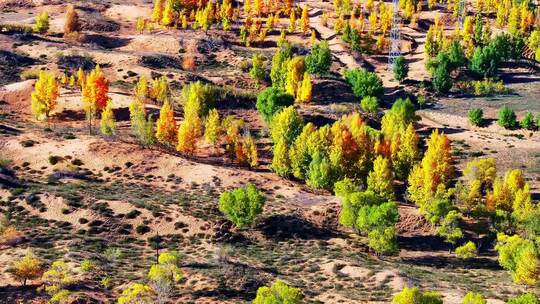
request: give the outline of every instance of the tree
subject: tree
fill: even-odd
[[[92,125],[97,113],[100,113],[107,104],[109,87],[108,88],[108,83],[103,72],[101,70],[98,64],[93,71],[86,77],[84,86],[82,88],[83,101],[87,119],[89,123],[89,128],[91,134],[92,132]]]
[[[499,109],[498,116],[498,124],[502,127],[510,129],[515,127],[517,124],[515,112],[508,107],[508,106],[505,105]]]
[[[311,156],[312,159],[309,165],[308,175],[306,182],[310,187],[321,189],[331,189],[336,181],[336,173],[331,163],[327,156],[317,151]]]
[[[286,92],[295,97],[296,97],[299,88],[301,84],[302,78],[306,69],[304,57],[300,56],[296,56],[289,61],[287,65],[287,74],[286,78],[285,87]]]
[[[300,289],[288,286],[284,281],[278,279],[269,287],[265,286],[261,287],[257,290],[256,297],[253,301],[253,304],[268,304],[272,303],[279,304],[299,304],[303,303],[303,298]]]
[[[81,89],[81,91],[86,82],[86,76],[82,68],[80,66],[77,72],[77,83]]]
[[[49,29],[49,16],[48,12],[44,11],[35,16],[35,20],[36,24],[33,26],[33,30],[39,33],[46,33]]]
[[[270,87],[261,92],[257,97],[256,107],[258,111],[266,122],[269,123],[271,122],[274,115],[284,108],[290,106],[294,104],[294,97],[291,95],[279,89],[274,87]]]
[[[176,139],[177,133],[177,129],[176,122],[174,116],[174,111],[172,107],[169,103],[167,98],[160,109],[160,115],[156,123],[156,134],[155,136],[157,140],[163,143],[174,145]]]
[[[170,98],[170,91],[168,83],[166,76],[162,76],[153,80],[152,85],[150,92],[149,93],[148,84],[145,77],[141,76],[135,88],[135,93],[136,97],[144,101],[149,95],[156,100],[158,104],[162,104]]]
[[[64,30],[64,36],[68,36],[73,33],[79,31],[79,27],[80,27],[79,23],[78,14],[73,5],[68,5],[65,17]]]
[[[470,241],[468,241],[468,242],[461,246],[457,247],[455,252],[457,257],[463,259],[469,259],[477,256],[477,248],[474,242]],[[466,302],[464,298],[464,303],[477,303],[473,301],[469,302]],[[467,297],[468,296],[464,297],[467,298]]]
[[[215,109],[211,109],[213,110],[210,110],[209,114],[206,120],[205,129],[205,140],[215,146],[218,141],[219,141],[221,132],[222,130],[220,121],[219,112]]]
[[[141,34],[143,33],[146,27],[146,20],[142,17],[138,17],[136,21],[136,27],[137,31]]]
[[[396,240],[396,233],[394,227],[387,227],[383,229],[377,229],[373,230],[368,233],[368,246],[378,253],[385,254],[390,254],[394,253],[398,251]]]
[[[499,264],[505,269],[509,270],[515,283],[534,286],[540,281],[540,273],[538,270],[540,266],[540,255],[537,246],[532,240],[524,239],[517,235],[509,236],[502,233],[497,234],[497,243],[495,247],[499,254]]]
[[[332,57],[328,42],[324,41],[313,45],[310,55],[309,53],[305,59],[307,71],[311,74],[325,75],[329,73],[332,61]]]
[[[483,113],[482,109],[478,108],[472,108],[468,111],[468,115],[469,121],[470,123],[475,126],[479,126],[482,124],[483,120]]]
[[[155,134],[153,124],[153,120],[150,114],[147,119],[146,115],[145,104],[140,100],[136,98],[129,104],[130,118],[132,130],[134,134],[139,140],[143,145],[150,145],[154,143],[155,139]]]
[[[180,256],[178,252],[174,251],[164,251],[159,255],[157,264],[152,265],[148,273],[148,278],[154,283],[163,282],[171,285],[177,283],[182,279],[183,275],[182,271],[180,267]]]
[[[453,159],[451,151],[450,142],[447,136],[434,129],[427,144],[428,148],[420,164],[413,167],[408,179],[409,183],[408,191],[409,195],[409,199],[419,205],[421,209],[425,209],[433,197],[444,190],[454,173]]]
[[[303,128],[301,134],[296,138],[289,151],[289,156],[291,170],[293,175],[297,178],[301,179],[305,179],[308,171],[311,160],[311,155],[309,152],[308,144],[308,140],[313,133],[316,132],[316,127],[311,123],[307,123]]]
[[[21,281],[22,285],[25,286],[28,280],[34,280],[40,278],[43,272],[42,262],[38,258],[32,251],[28,250],[25,255],[19,260],[14,262],[11,267],[10,271],[12,275],[16,280]]]
[[[296,15],[294,10],[292,10],[290,11],[289,26],[289,30],[288,28],[289,33],[291,33],[295,32],[296,28]]]
[[[227,218],[230,221],[239,229],[252,225],[257,216],[262,213],[263,208],[266,198],[263,193],[256,188],[253,184],[249,184],[244,187],[238,188],[232,191],[221,193],[219,200],[219,209]]]
[[[285,90],[285,86],[286,82],[288,61],[292,58],[292,48],[288,43],[284,43],[276,52],[273,57],[272,61],[272,65],[270,75],[272,82],[272,86],[280,89]]]
[[[404,57],[400,56],[395,59],[393,67],[393,71],[394,77],[399,83],[407,77],[409,69],[408,65]]]
[[[496,49],[494,45],[490,43],[489,45],[482,47],[480,46],[475,49],[473,56],[471,60],[470,69],[476,74],[485,78],[495,76],[500,62],[501,54]]]
[[[448,62],[444,61],[438,61],[438,64],[435,70],[433,77],[433,85],[435,89],[436,90],[441,93],[447,93],[452,87],[452,80],[450,76],[450,70],[448,66]]]
[[[264,64],[263,57],[259,54],[254,54],[252,60],[252,67],[249,73],[249,74],[257,83],[258,84],[265,78],[266,74],[266,70]]]
[[[299,86],[297,94],[297,100],[304,103],[307,103],[311,102],[312,98],[312,88],[311,77],[309,73],[305,72],[300,86]]]
[[[53,73],[48,71],[44,70],[40,71],[38,80],[36,82],[34,90],[31,97],[32,98],[32,102],[31,106],[34,117],[39,120],[44,119],[48,120],[51,115],[51,112],[56,108],[58,95],[59,97],[58,83]]]
[[[382,80],[373,72],[369,72],[363,69],[356,68],[351,70],[347,70],[345,73],[345,77],[346,79],[352,87],[353,92],[356,97],[362,98],[368,96],[381,97],[383,93],[383,87]]]
[[[154,4],[153,8],[152,17],[153,21],[157,23],[160,23],[163,17],[164,1],[168,1],[166,0],[154,0]]]
[[[118,304],[150,304],[155,302],[153,300],[154,292],[151,287],[145,284],[139,283],[132,283],[122,291],[121,295],[118,299]]]
[[[272,120],[271,127],[271,137],[273,142],[276,143],[280,141],[280,140],[284,140],[286,145],[289,146],[293,143],[295,138],[301,133],[304,123],[302,118],[293,106],[288,106],[290,107],[285,108],[276,114]]]
[[[168,26],[172,24],[174,20],[174,14],[173,5],[173,1],[171,0],[165,0],[166,2],[164,8],[162,12],[161,24],[165,26]]]
[[[306,3],[303,7],[302,12],[300,23],[301,23],[301,29],[303,33],[307,33],[310,27],[310,23],[307,4]]]
[[[387,200],[393,200],[395,197],[393,186],[394,175],[390,167],[390,161],[382,156],[378,156],[375,160],[373,164],[373,171],[370,172],[367,179],[367,189],[372,191],[381,197]]]
[[[459,222],[462,216],[458,211],[452,210],[442,219],[440,225],[437,230],[437,234],[445,238],[447,242],[452,243],[450,244],[455,245],[457,241],[463,238],[463,233],[459,226]]]
[[[411,169],[415,164],[418,160],[420,155],[418,148],[418,144],[419,140],[418,136],[414,128],[412,123],[409,123],[407,127],[404,132],[400,134],[399,139],[399,147],[396,154],[392,158],[392,164],[397,177],[401,179],[405,179],[408,176]]]
[[[104,135],[110,136],[115,134],[116,132],[116,124],[113,109],[113,104],[112,99],[109,99],[106,106],[103,110],[101,114],[100,129],[101,133]]]

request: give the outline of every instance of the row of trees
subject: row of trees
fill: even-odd
[[[403,290],[395,295],[392,300],[392,304],[443,304],[443,297],[440,293],[432,291],[427,291],[423,292],[416,287],[410,288],[406,286]],[[535,304],[540,303],[540,301],[533,293],[527,293],[511,298],[505,303],[510,304]],[[463,304],[485,304],[488,302],[481,293],[472,292],[468,292],[464,297],[462,301]]]
[[[497,123],[502,127],[510,129],[515,128],[519,126],[524,129],[528,129],[531,130],[540,128],[540,113],[535,117],[532,112],[528,112],[522,117],[521,121],[517,121],[515,112],[507,106],[502,106],[499,110]],[[471,108],[468,113],[469,122],[473,125],[478,126],[482,125],[483,121],[484,121],[482,109],[478,108]]]

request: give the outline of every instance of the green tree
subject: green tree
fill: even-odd
[[[409,71],[409,68],[404,56],[400,56],[395,59],[393,67],[393,71],[394,79],[396,79],[399,83],[407,77]]]
[[[299,304],[303,303],[303,298],[300,289],[288,286],[284,281],[278,279],[269,287],[265,286],[261,287],[257,290],[256,297],[253,301],[253,304]]]
[[[522,295],[510,298],[507,302],[507,304],[540,304],[540,301],[534,294],[530,293],[525,293],[527,294],[522,294]]]
[[[294,97],[291,95],[279,89],[274,87],[270,87],[258,94],[257,98],[256,107],[258,111],[266,122],[269,123],[271,122],[274,115],[281,110],[285,108],[294,104]]]
[[[227,218],[230,221],[238,228],[243,228],[251,225],[259,214],[262,213],[263,208],[266,198],[263,193],[256,188],[253,184],[248,184],[247,186],[233,190],[233,191],[222,193],[219,200],[219,209]]]
[[[329,73],[332,61],[332,55],[327,41],[323,41],[318,43],[313,46],[310,54],[306,56],[305,60],[307,69],[307,71],[311,74],[325,75]]]
[[[472,108],[468,111],[468,115],[469,121],[472,125],[479,126],[482,124],[483,120],[483,113],[482,109],[478,108]]]
[[[450,76],[450,70],[447,62],[439,62],[439,63],[435,70],[433,77],[433,85],[435,89],[436,90],[441,93],[447,93],[452,87],[452,80]]]
[[[368,237],[368,243],[369,247],[373,249],[375,252],[383,254],[391,254],[397,252],[398,250],[396,239],[396,233],[394,227],[387,227],[383,229],[376,229],[369,232]]]
[[[453,245],[455,245],[459,240],[463,238],[463,233],[459,225],[460,220],[462,216],[458,211],[452,210],[441,220],[440,225],[437,229],[437,234],[445,238],[445,240]]]
[[[324,155],[317,151],[312,155],[312,159],[309,166],[308,174],[306,182],[310,187],[322,189],[330,189],[333,187],[336,177],[335,171],[330,162],[328,158]]]
[[[262,55],[258,54],[254,54],[252,58],[252,67],[249,73],[249,74],[257,83],[258,84],[262,81],[263,81],[266,75],[266,71],[264,63],[264,59]]]
[[[285,86],[286,82],[288,61],[292,58],[293,55],[291,46],[287,43],[284,43],[283,46],[278,49],[274,55],[272,61],[272,65],[271,69],[270,76],[272,82],[272,86],[279,89],[285,90]]]
[[[383,93],[383,87],[382,80],[373,72],[369,72],[363,69],[355,68],[357,69],[347,70],[345,73],[345,78],[352,87],[353,92],[356,97],[362,98],[368,96],[381,97]]]
[[[510,129],[516,127],[517,125],[516,116],[515,112],[508,107],[508,106],[505,105],[499,109],[498,116],[498,124],[502,127]]]

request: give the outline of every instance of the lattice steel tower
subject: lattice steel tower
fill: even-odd
[[[399,4],[399,0],[393,0],[393,13],[392,24],[390,32],[390,50],[388,60],[388,67],[391,71],[394,65],[395,59],[401,55],[400,48],[401,37],[400,32],[400,26],[401,22]]]

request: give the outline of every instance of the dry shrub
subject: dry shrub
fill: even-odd
[[[79,31],[79,21],[78,14],[75,9],[73,5],[69,5],[67,9],[65,22],[64,27],[64,35],[67,36],[71,36],[69,35],[73,33]]]
[[[196,50],[196,44],[192,41],[187,45],[186,50],[186,52],[183,57],[182,64],[183,69],[186,70],[191,71],[195,70],[196,66],[196,60],[195,56]]]
[[[12,246],[17,244],[21,241],[22,237],[22,233],[19,231],[13,226],[9,226],[4,229],[0,238],[0,243],[1,243]]]

